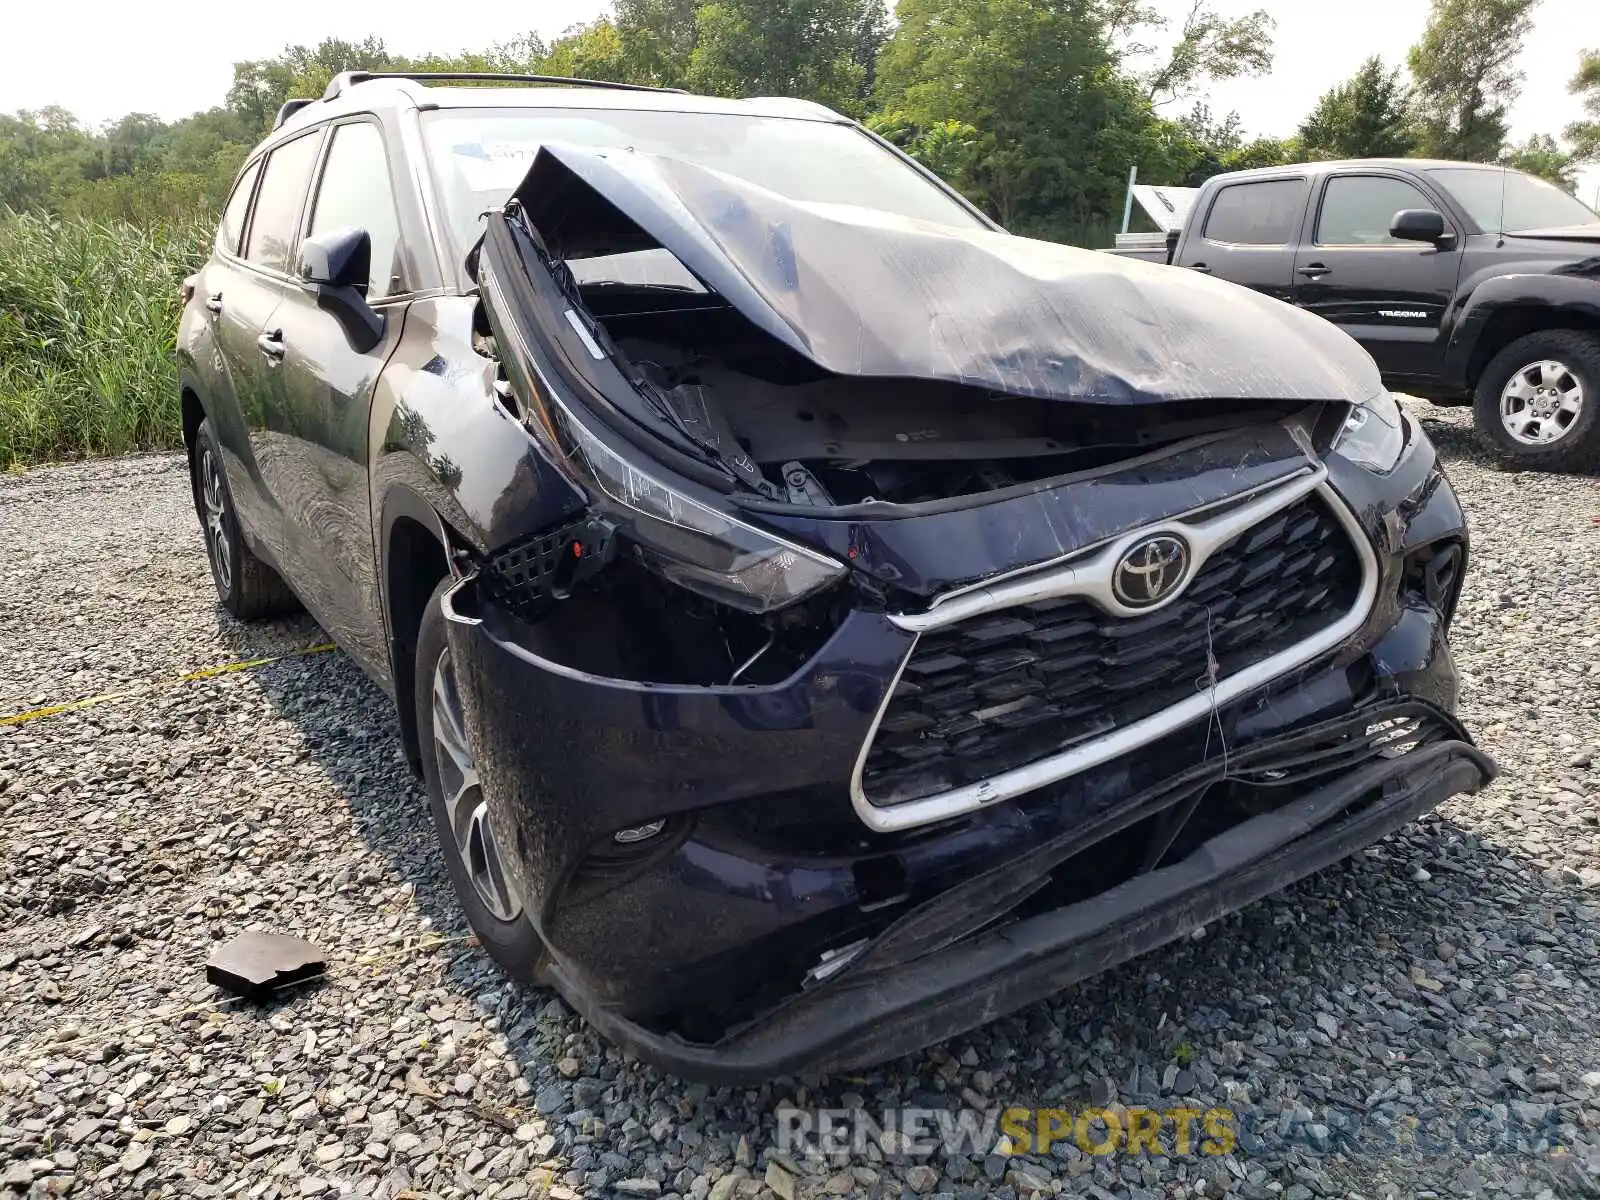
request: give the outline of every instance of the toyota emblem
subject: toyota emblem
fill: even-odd
[[[1148,536],[1135,543],[1124,553],[1115,566],[1112,581],[1113,593],[1118,601],[1129,608],[1150,608],[1172,597],[1187,579],[1190,562],[1189,546],[1182,538],[1168,534]]]

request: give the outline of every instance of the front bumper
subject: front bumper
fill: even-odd
[[[1342,857],[1457,792],[1477,789],[1494,770],[1451,719],[1457,682],[1445,637],[1448,609],[1408,585],[1405,564],[1420,546],[1465,537],[1459,506],[1421,439],[1398,472],[1379,481],[1351,468],[1332,478],[1380,559],[1379,595],[1364,629],[1348,643],[1193,725],[1026,796],[919,829],[873,832],[851,806],[851,770],[914,637],[878,612],[854,611],[801,672],[771,687],[670,686],[599,677],[563,665],[563,652],[464,583],[449,599],[449,637],[500,845],[511,848],[509,869],[551,954],[553,979],[570,1001],[613,1038],[689,1075],[732,1080],[891,1055],[968,1027],[1147,949]],[[1409,754],[1317,780],[1311,795],[1233,828],[1176,863],[1044,912],[1025,915],[1060,863],[1143,815],[1136,798],[1199,795],[1220,763],[1213,734],[1237,756],[1285,754],[1305,732],[1343,721],[1360,730],[1420,704],[1447,735]],[[990,915],[1013,922],[1005,933],[983,935],[957,899],[978,878],[998,898],[1018,879],[1016,905]],[[860,958],[822,984],[802,991],[801,979],[827,953],[865,942]],[[661,820],[666,830],[637,848],[618,853],[611,832]],[[722,999],[702,1036],[686,1017],[706,1008],[708,996]],[[905,954],[904,922],[925,927]]]
[[[1493,760],[1463,741],[1450,741],[1421,749],[1400,759],[1381,761],[1210,839],[1183,860],[1072,905],[1048,911],[913,959],[847,967],[835,981],[799,996],[710,1046],[652,1032],[600,1004],[558,965],[556,983],[587,1019],[614,1041],[683,1076],[732,1085],[750,1085],[788,1074],[876,1064],[969,1030],[1167,943],[1346,857],[1428,811],[1453,794],[1480,789],[1496,775]],[[1005,884],[985,878],[968,894],[979,905],[981,890]]]

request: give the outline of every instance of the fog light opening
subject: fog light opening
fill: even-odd
[[[636,845],[652,839],[661,833],[666,828],[666,820],[660,819],[636,826],[619,829],[613,833],[612,840],[619,845]]]

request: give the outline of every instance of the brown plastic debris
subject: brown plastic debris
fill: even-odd
[[[209,982],[234,993],[253,999],[264,999],[276,989],[322,974],[326,966],[324,954],[310,942],[292,936],[260,932],[247,932],[217,946],[207,962],[206,977]]]

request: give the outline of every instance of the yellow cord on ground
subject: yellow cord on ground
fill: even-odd
[[[323,643],[277,655],[255,658],[192,671],[169,680],[154,681],[118,691],[111,692],[57,705],[51,705],[0,717],[0,726],[18,725],[31,720],[79,710],[105,703],[130,698],[156,690],[213,678],[229,673],[251,669],[288,659],[331,651],[337,648],[334,643]]]

